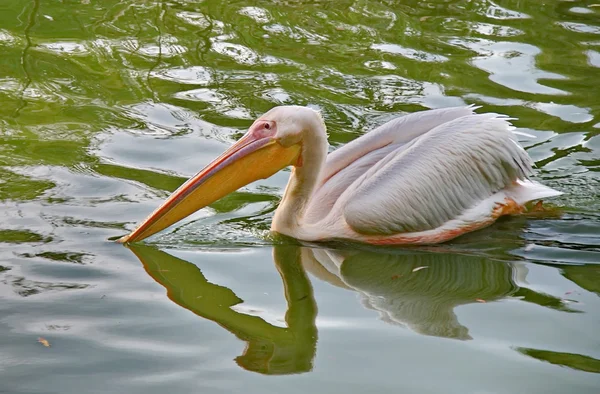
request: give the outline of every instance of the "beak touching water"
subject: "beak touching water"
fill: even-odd
[[[297,144],[287,147],[282,146],[271,136],[266,136],[249,131],[234,145],[194,176],[188,180],[169,196],[165,202],[161,205],[150,215],[131,233],[121,238],[116,242],[125,243],[140,241],[164,229],[236,190],[256,180],[268,178],[280,170],[297,162],[301,152],[301,145]]]

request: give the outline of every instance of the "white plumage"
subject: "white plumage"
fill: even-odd
[[[437,239],[446,240],[465,232],[488,225],[495,220],[494,210],[509,201],[521,205],[531,200],[555,196],[562,193],[527,179],[532,172],[532,160],[518,142],[508,117],[492,113],[474,114],[475,107],[460,107],[419,112],[394,119],[335,151],[329,155],[321,171],[320,180],[311,197],[301,224],[316,236],[314,240],[333,238],[349,238],[374,243],[435,243]],[[308,239],[305,229],[287,234]]]
[[[531,161],[523,149],[516,144],[504,119],[485,114],[465,116],[440,125],[392,152],[357,179],[340,198],[339,203],[345,205],[343,212],[347,222],[357,232],[367,234],[390,234],[428,230],[439,226],[463,213],[495,193],[510,185],[517,179],[523,180],[531,171]]]
[[[297,106],[283,106],[274,108],[256,120],[244,137],[178,189],[131,234],[122,238],[121,243],[140,240],[161,230],[245,184],[266,177],[291,164],[293,170],[280,205],[274,214],[271,230],[306,241],[344,239],[375,244],[422,244],[442,242],[489,225],[502,215],[521,213],[527,201],[554,196],[562,193],[527,179],[532,172],[532,161],[518,142],[508,117],[496,114],[474,114],[475,106],[424,111],[394,119],[327,155],[326,126],[320,114],[309,108]]]

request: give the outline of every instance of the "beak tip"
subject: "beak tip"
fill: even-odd
[[[128,234],[116,240],[115,242],[122,244],[128,243],[130,236],[129,234]]]
[[[297,161],[298,156],[301,152],[298,144],[288,147],[284,147],[279,144],[271,137],[258,137],[248,134],[220,156],[183,184],[164,201],[158,208],[130,233],[117,239],[116,243],[127,244],[141,241],[169,227],[202,208],[207,206],[235,190],[256,180],[268,178],[279,170]]]

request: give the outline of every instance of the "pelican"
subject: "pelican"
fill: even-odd
[[[531,180],[533,161],[517,142],[516,133],[507,116],[492,113],[476,114],[474,106],[427,110],[395,118],[329,154],[325,123],[319,111],[300,106],[279,106],[273,108],[257,119],[241,139],[175,191],[131,233],[119,239],[120,243],[137,242],[166,228],[230,193],[256,180],[268,178],[285,167],[292,166],[291,175],[280,204],[273,217],[271,231],[304,241],[344,240],[379,245],[436,244],[488,226],[501,216],[523,213],[527,202],[563,194],[558,191]]]

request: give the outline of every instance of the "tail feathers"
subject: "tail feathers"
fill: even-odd
[[[527,180],[523,181],[519,179],[515,184],[505,189],[506,195],[514,200],[518,204],[522,205],[530,201],[562,195],[564,193],[537,182]]]

